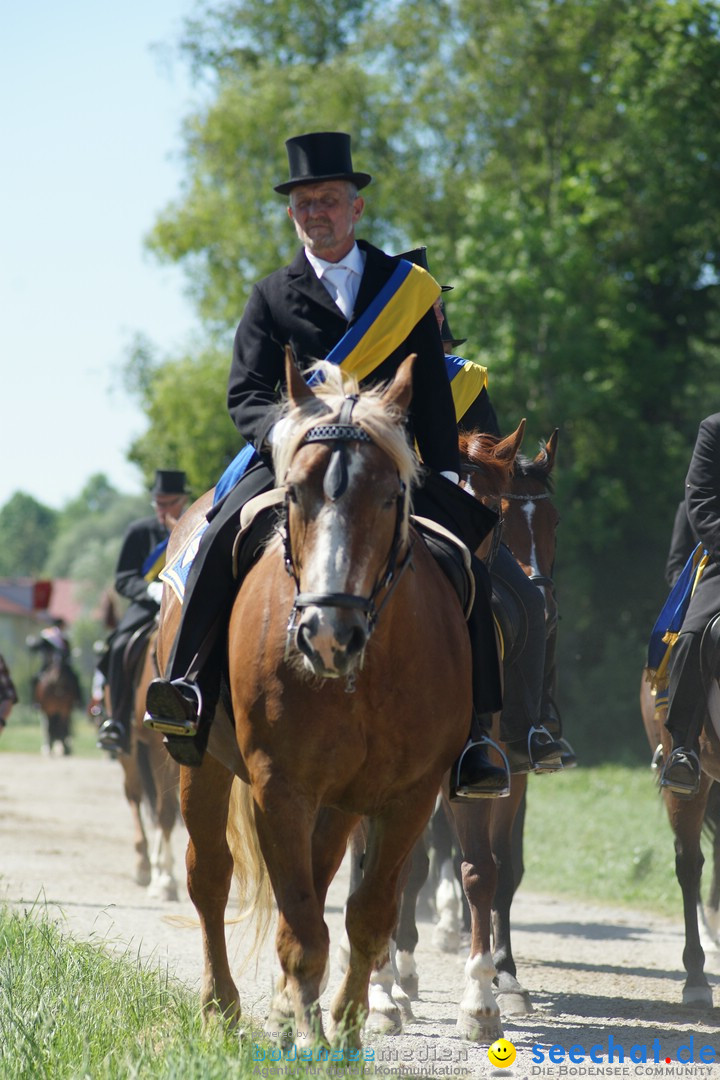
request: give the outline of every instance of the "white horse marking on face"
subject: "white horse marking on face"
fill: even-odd
[[[537,553],[533,523],[535,511],[535,502],[532,500],[527,500],[522,504],[521,509],[526,521],[530,540],[530,550],[528,562],[534,574],[540,574],[537,558]]]

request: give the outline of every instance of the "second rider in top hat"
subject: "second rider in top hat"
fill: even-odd
[[[289,196],[288,212],[303,246],[291,264],[280,269],[254,286],[236,334],[228,388],[229,413],[245,440],[256,448],[259,458],[217,507],[199,546],[186,587],[182,616],[166,679],[157,679],[147,691],[148,724],[177,725],[178,736],[168,735],[168,747],[175,758],[191,765],[201,759],[218,696],[228,615],[235,592],[230,556],[242,506],[252,497],[275,486],[270,454],[276,405],[285,386],[284,351],[288,344],[301,371],[328,355],[389,280],[399,261],[354,235],[365,204],[358,192],[370,182],[370,176],[353,168],[348,134],[320,131],[287,140],[290,177],[274,189]],[[388,356],[382,358],[363,385],[390,380],[407,354],[417,353],[409,427],[426,467],[457,481],[460,465],[453,405],[443,358],[443,349],[431,298],[424,313]],[[498,665],[486,581],[479,582],[473,647],[475,713],[488,713],[501,707]],[[472,797],[499,795],[507,785],[506,771],[489,763],[483,746],[476,745],[462,758],[462,769],[453,771],[457,793]],[[419,513],[433,514],[422,505],[422,488],[413,499]],[[181,732],[195,732],[194,738],[184,738]]]

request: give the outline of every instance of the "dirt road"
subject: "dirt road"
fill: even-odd
[[[485,1048],[465,1043],[454,1032],[466,953],[447,956],[431,946],[432,924],[421,923],[417,956],[420,973],[420,1000],[414,1003],[415,1019],[400,1037],[373,1042],[377,1065],[435,1077],[504,1075],[512,1080],[535,1076],[720,1076],[720,1012],[681,1006],[683,934],[680,919],[671,922],[623,909],[616,910],[523,893],[521,888],[513,909],[514,947],[519,976],[531,995],[536,1009],[530,1017],[505,1019],[505,1036],[518,1050],[513,1068],[493,1071]],[[185,838],[181,824],[177,830],[175,848],[181,901],[174,903],[152,899],[133,879],[134,857],[130,814],[122,792],[120,767],[110,760],[48,759],[33,755],[0,754],[0,900],[16,908],[45,907],[71,934],[165,966],[194,991],[199,985],[201,954],[199,930],[176,925],[168,916],[195,916],[184,889],[183,857]],[[267,941],[259,963],[238,977],[244,1013],[263,1020],[275,965],[272,941]],[[330,891],[327,918],[332,940],[331,961],[342,931],[342,909],[348,878],[344,867]],[[583,1063],[548,1061],[547,1051],[554,1043],[568,1050],[579,1045],[587,1052]],[[592,1046],[601,1046],[594,1055],[606,1058],[609,1041],[625,1050],[625,1062],[593,1063],[587,1056]],[[246,951],[243,937],[235,927],[228,934],[236,973]],[[631,1046],[648,1048],[648,1063],[628,1062]],[[706,1045],[715,1049],[715,1065],[699,1064],[698,1051]],[[335,963],[323,1002],[326,1008],[340,977]],[[679,1065],[692,1038],[696,1065]],[[712,952],[706,965],[712,982],[720,961]],[[653,1062],[653,1048],[659,1049],[660,1063]]]

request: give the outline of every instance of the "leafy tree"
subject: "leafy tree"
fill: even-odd
[[[48,552],[56,534],[58,513],[27,494],[17,491],[0,510],[0,576],[21,577],[31,577],[39,574],[45,562]]]
[[[156,468],[182,469],[186,472],[191,490],[197,496],[214,486],[224,469],[243,446],[243,442],[227,413],[226,394],[230,349],[229,345],[226,351],[210,347],[199,354],[147,365],[147,354],[140,354],[139,361],[143,366],[140,396],[149,421],[148,430],[133,443],[129,457],[141,467],[150,480]]]

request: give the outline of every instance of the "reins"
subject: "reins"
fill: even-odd
[[[286,657],[295,639],[302,610],[308,607],[330,607],[359,610],[365,616],[368,638],[372,632],[383,609],[390,598],[403,573],[412,562],[412,543],[408,544],[407,550],[401,560],[398,559],[401,545],[406,491],[406,486],[402,481],[396,502],[396,518],[393,536],[385,565],[368,597],[339,592],[319,593],[302,592],[299,577],[293,557],[289,525],[290,494],[286,491],[285,502],[284,558],[285,569],[295,582],[296,594],[287,627]],[[358,395],[348,395],[344,400],[337,423],[314,425],[305,434],[298,447],[312,443],[335,443],[323,482],[323,490],[330,501],[336,501],[346,492],[348,479],[346,449],[349,442],[374,443],[372,437],[362,426],[351,422],[352,412],[358,399]],[[381,602],[377,604],[377,599],[382,590],[387,590]]]

